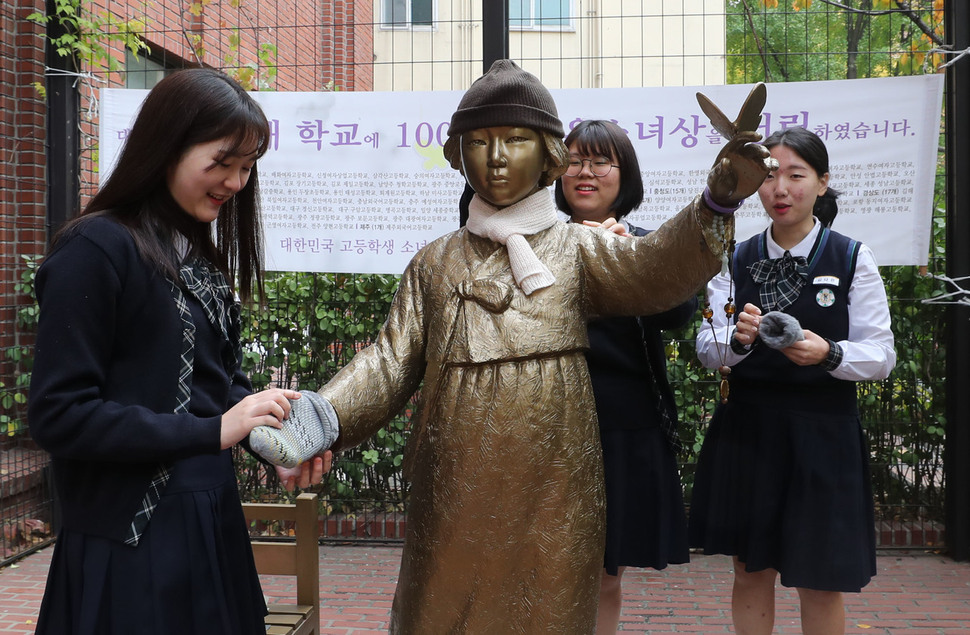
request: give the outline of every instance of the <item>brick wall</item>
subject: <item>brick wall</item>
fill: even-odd
[[[36,256],[43,254],[46,242],[45,104],[32,84],[44,81],[44,42],[40,35],[43,29],[26,21],[25,16],[44,7],[43,0],[9,0],[0,5],[0,162],[0,380],[9,388],[14,385],[16,373],[21,371],[8,357],[9,351],[33,342],[16,327],[17,309],[28,300],[16,292],[14,286],[25,269],[21,255]]]
[[[323,43],[321,50],[321,63],[328,81],[332,81],[334,87],[340,90],[373,90],[373,6],[372,2],[354,2],[350,0],[335,0],[321,3],[323,23],[334,25],[324,34],[329,36]]]
[[[276,68],[275,79],[262,75],[266,82],[262,89],[282,91],[319,91],[336,87],[342,90],[373,90],[373,10],[372,3],[348,0],[239,0],[235,3],[225,0],[213,0],[201,8],[200,15],[193,14],[191,0],[156,2],[141,0],[88,0],[85,5],[93,13],[109,12],[125,20],[139,20],[145,24],[145,39],[151,49],[151,58],[175,66],[203,64],[236,73],[252,64],[267,66],[260,58],[260,51],[273,51],[268,63]],[[96,86],[90,82],[82,87],[82,109],[91,113],[82,120],[82,205],[96,192],[97,175],[94,163],[97,128],[96,112],[90,106],[96,103]],[[94,72],[105,81],[104,86],[124,86],[124,75],[116,72],[107,77],[102,68]],[[124,51],[115,46],[115,57],[123,59]]]
[[[252,64],[267,65],[259,59],[259,51],[274,50],[268,64],[277,69],[276,77],[263,88],[282,91],[323,91],[335,86],[342,90],[372,90],[373,81],[372,3],[343,0],[211,0],[197,16],[192,13],[192,0],[83,0],[83,9],[90,16],[101,17],[110,14],[121,20],[137,20],[145,25],[144,37],[156,61],[173,66],[204,64],[236,73]],[[6,356],[14,347],[33,343],[16,326],[17,309],[28,301],[13,290],[24,269],[20,255],[42,256],[47,246],[46,104],[32,84],[44,81],[45,55],[45,29],[24,19],[28,14],[45,11],[45,0],[6,0],[0,4],[0,141],[3,154],[0,163],[0,381],[11,387],[17,369]],[[101,87],[124,87],[126,78],[122,72],[109,73],[103,65],[81,68],[92,77],[79,80],[81,100],[80,139],[81,203],[82,207],[97,190],[98,95]],[[125,54],[121,44],[113,44],[110,54],[123,65]]]

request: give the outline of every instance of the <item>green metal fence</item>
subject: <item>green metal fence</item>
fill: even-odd
[[[223,51],[206,62],[249,77],[264,90],[361,90],[464,89],[481,72],[489,51],[506,50],[550,87],[638,86],[824,80],[930,72],[947,58],[931,51],[944,43],[942,3],[933,1],[827,0],[739,0],[672,3],[569,0],[559,3],[511,0],[508,27],[495,32],[478,3],[455,0],[376,1],[363,13],[350,2],[305,3],[307,14],[298,21],[279,11],[277,0],[198,3],[199,16],[177,9],[171,18],[149,12],[145,2],[83,2],[84,8],[143,22],[141,36],[151,53],[121,55],[117,41],[109,45],[127,64],[109,73],[95,62],[82,70],[114,87],[148,82],[168,69],[197,64],[200,41],[190,37],[208,23],[206,46]],[[934,246],[926,272],[910,267],[884,268],[900,362],[888,380],[859,385],[864,422],[870,441],[881,547],[944,546],[944,479],[942,454],[946,423],[946,309],[922,301],[943,291],[942,282],[921,274],[945,274],[947,215],[940,144],[940,172],[934,205]],[[271,273],[266,307],[246,314],[247,363],[256,383],[317,388],[375,335],[397,283],[395,276]],[[406,518],[408,485],[400,473],[401,456],[407,439],[412,403],[383,431],[357,449],[342,454],[322,486],[326,537],[337,539],[400,540]],[[42,455],[19,430],[2,442],[0,525],[4,526],[2,562],[49,538],[54,514]],[[716,399],[715,377],[693,360],[694,324],[670,336],[670,374],[681,406],[682,470],[689,501],[693,462]],[[240,483],[244,499],[286,498],[267,468],[241,453],[238,457]],[[97,113],[79,123],[89,140],[96,138]],[[89,106],[99,84],[88,80],[79,87]],[[94,191],[96,175],[82,171],[82,193]],[[21,407],[0,402],[1,411],[24,421]],[[316,51],[296,56],[296,42],[311,42]],[[95,147],[88,146],[79,162],[91,168]],[[33,488],[34,493],[15,499],[15,492]],[[26,361],[13,374],[30,371]]]

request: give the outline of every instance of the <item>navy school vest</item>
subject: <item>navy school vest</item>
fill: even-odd
[[[797,318],[802,327],[834,341],[847,340],[849,328],[848,296],[861,243],[827,228],[822,228],[807,258],[808,276],[797,300],[784,311]],[[750,390],[762,391],[769,390],[781,396],[807,394],[855,402],[855,382],[836,379],[819,366],[797,366],[780,352],[761,343],[731,370],[731,393],[740,397]],[[739,244],[734,255],[735,301],[738,311],[748,302],[760,307],[759,284],[754,282],[748,270],[751,264],[767,257],[767,231]]]

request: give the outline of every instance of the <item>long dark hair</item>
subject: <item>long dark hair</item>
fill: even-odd
[[[167,179],[169,172],[192,146],[221,139],[228,139],[227,154],[249,154],[255,147],[257,159],[266,153],[270,140],[270,130],[267,118],[259,106],[239,84],[223,73],[213,69],[198,68],[178,71],[161,80],[148,94],[129,133],[116,166],[103,186],[81,213],[81,217],[65,229],[91,215],[109,215],[125,225],[132,235],[142,257],[163,274],[177,281],[179,261],[173,246],[176,234],[182,234],[188,241],[189,255],[205,258],[223,272],[232,285],[238,274],[239,294],[244,301],[251,300],[254,292],[262,292],[262,237],[259,208],[257,166],[253,166],[246,186],[224,203],[216,221],[214,242],[210,224],[198,222],[179,207],[168,190]]]
[[[580,154],[604,156],[616,161],[621,167],[619,192],[610,209],[618,220],[641,205],[644,194],[644,188],[638,160],[635,149],[627,134],[614,122],[603,120],[584,120],[575,126],[565,138],[564,143],[568,149],[575,142]],[[557,207],[568,215],[572,216],[572,211],[564,195],[561,179],[555,183],[555,199]]]
[[[769,149],[781,145],[789,148],[796,153],[809,164],[820,178],[829,172],[829,156],[824,142],[814,133],[802,127],[792,127],[773,132],[764,142],[764,146]],[[842,193],[829,186],[825,193],[817,198],[812,212],[826,228],[831,226],[838,212],[837,198]]]

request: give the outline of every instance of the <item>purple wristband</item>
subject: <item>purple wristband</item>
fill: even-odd
[[[744,202],[744,198],[735,205],[731,207],[725,207],[714,202],[711,196],[709,187],[706,187],[703,193],[703,199],[706,206],[714,212],[719,214],[728,215],[733,214]]]

